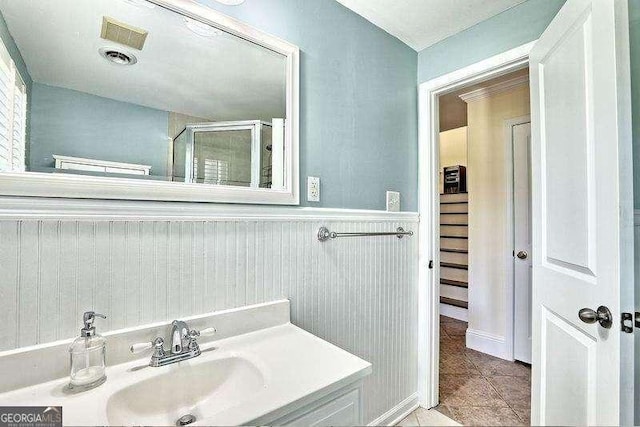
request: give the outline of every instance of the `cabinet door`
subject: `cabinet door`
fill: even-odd
[[[300,417],[285,424],[292,426],[352,426],[361,424],[361,410],[360,405],[359,390],[354,390],[350,392],[308,412]]]

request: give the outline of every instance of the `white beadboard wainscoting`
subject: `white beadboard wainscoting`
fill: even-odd
[[[0,203],[0,350],[7,350],[75,337],[80,332],[82,312],[92,310],[106,314],[109,319],[96,321],[99,332],[286,298],[290,299],[293,323],[373,364],[373,374],[367,378],[364,389],[365,421],[393,421],[378,418],[387,413],[391,418],[399,404],[415,405],[417,388],[417,310],[418,214],[297,208],[223,207],[212,208],[184,205],[170,209],[150,203],[49,202],[45,205],[23,200]],[[342,238],[322,243],[315,236],[323,224],[333,231],[390,231],[400,227],[416,232],[415,236],[399,239],[395,237]]]

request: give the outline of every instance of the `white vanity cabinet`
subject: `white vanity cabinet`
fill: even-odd
[[[269,416],[263,417],[252,422],[251,425],[297,426],[352,426],[363,425],[361,381],[358,381],[350,385],[334,391],[327,395],[314,401],[304,402],[300,402],[302,406],[284,415],[274,413]],[[277,418],[269,418],[274,416]]]
[[[360,389],[358,388],[327,402],[322,403],[318,406],[309,409],[309,411],[303,414],[298,413],[294,414],[294,418],[281,423],[284,425],[297,426],[347,426],[362,425],[362,414]]]

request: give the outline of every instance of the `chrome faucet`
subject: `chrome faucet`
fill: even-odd
[[[189,329],[187,325],[184,321],[175,320],[172,322],[172,326],[171,339],[172,339],[171,352],[173,354],[178,354],[182,353],[184,348],[188,348],[191,341],[189,338]]]
[[[131,353],[139,353],[153,348],[153,354],[150,361],[149,366],[156,367],[164,366],[197,357],[202,353],[197,342],[197,338],[201,336],[212,335],[216,333],[216,328],[208,328],[201,331],[194,330],[190,330],[185,321],[174,320],[171,325],[171,348],[169,352],[165,351],[164,346],[164,339],[160,337],[155,338],[151,343],[145,343],[135,344],[130,347]]]

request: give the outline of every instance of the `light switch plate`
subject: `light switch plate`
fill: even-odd
[[[307,201],[312,202],[320,202],[320,177],[313,177],[309,176],[307,182]]]
[[[386,207],[388,212],[399,212],[400,210],[400,193],[395,191],[387,191],[386,194]]]

